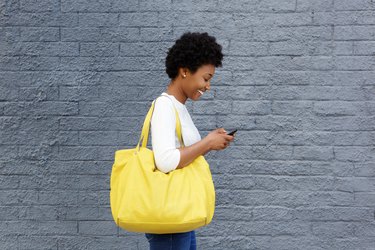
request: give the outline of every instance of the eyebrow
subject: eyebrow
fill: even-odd
[[[205,73],[208,74],[211,76],[213,75],[210,73]]]

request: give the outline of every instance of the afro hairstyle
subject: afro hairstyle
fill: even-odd
[[[216,38],[210,35],[206,32],[202,33],[196,32],[185,32],[180,38],[176,40],[175,44],[169,49],[167,54],[165,63],[166,67],[166,73],[168,74],[169,78],[173,79],[177,77],[179,68],[186,67],[194,74],[200,66],[208,64],[212,64],[216,67],[221,67],[222,65],[223,54],[222,53],[222,46],[216,42]]]

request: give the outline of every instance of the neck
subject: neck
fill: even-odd
[[[168,85],[166,93],[170,95],[172,95],[180,102],[184,104],[185,104],[186,100],[187,100],[187,96],[183,93],[182,89],[177,86],[179,85],[174,82],[170,82],[170,84]]]

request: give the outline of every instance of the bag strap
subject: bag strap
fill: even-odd
[[[166,95],[161,95],[158,97],[153,101],[144,121],[141,136],[136,148],[138,152],[139,150],[140,143],[142,140],[142,144],[141,147],[147,147],[148,140],[150,127],[151,120],[154,109],[155,103],[158,98],[164,96],[168,97],[172,102],[175,111],[176,119],[176,130],[177,134],[181,147],[185,147],[182,136],[181,122],[180,121],[178,112],[174,104],[172,98]]]

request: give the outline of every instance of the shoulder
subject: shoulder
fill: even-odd
[[[159,96],[159,97],[155,99],[154,110],[156,109],[159,110],[170,110],[168,111],[174,110],[174,106],[173,102],[169,97],[165,96]]]
[[[163,123],[166,121],[170,120],[174,122],[175,122],[175,110],[174,105],[172,100],[165,96],[160,96],[154,100],[154,108],[151,120],[151,124],[152,123],[156,120]]]

